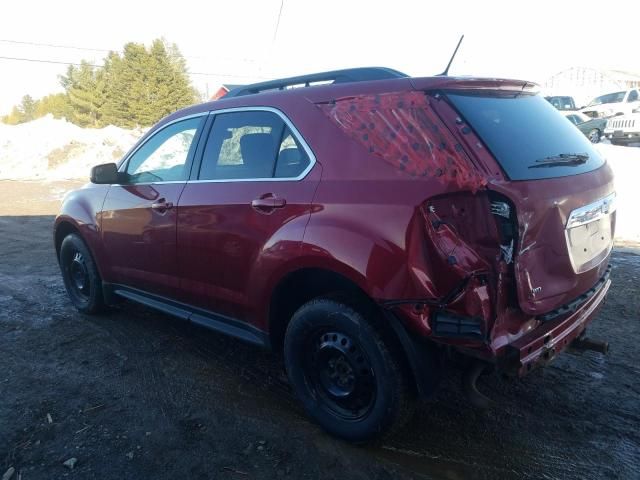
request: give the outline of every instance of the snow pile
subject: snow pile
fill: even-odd
[[[620,243],[640,244],[640,216],[637,209],[640,205],[640,147],[616,146],[604,142],[596,145],[598,149],[606,158],[614,172],[615,178],[617,213],[615,239]]]
[[[113,126],[97,129],[82,128],[62,119],[56,119],[48,115],[34,121],[14,126],[0,123],[0,179],[25,180],[34,180],[87,179],[92,166],[103,163],[116,162],[125,154],[143,133],[139,130],[128,130]]]

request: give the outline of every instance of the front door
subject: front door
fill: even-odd
[[[207,142],[197,180],[187,184],[179,202],[178,227],[178,256],[183,301],[214,312],[245,321],[251,321],[254,303],[251,299],[254,289],[272,269],[283,264],[283,258],[302,240],[314,192],[320,176],[319,168],[313,168],[313,154],[292,125],[279,112],[263,110],[229,112],[216,115]]]
[[[190,171],[198,134],[205,117],[201,116],[172,123],[151,135],[120,167],[124,183],[110,186],[102,211],[102,240],[108,260],[105,264],[109,270],[103,274],[105,279],[111,282],[125,285],[168,297],[174,296],[179,282],[176,276],[176,208]]]

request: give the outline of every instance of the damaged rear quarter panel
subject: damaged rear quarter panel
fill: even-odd
[[[455,143],[431,108],[427,96],[421,92],[401,92],[375,95],[368,95],[339,99],[333,102],[319,105],[323,112],[345,133],[365,148],[371,155],[379,157],[397,169],[415,177],[429,177],[456,189],[476,191],[486,185],[486,179],[479,174],[463,153],[461,146]]]
[[[483,258],[448,225],[436,225],[438,216],[427,210],[426,200],[441,195],[465,192],[472,198],[485,189],[486,180],[429,105],[430,101],[424,93],[411,91],[390,94],[354,96],[317,104],[318,110],[332,121],[326,128],[339,129],[343,135],[316,130],[313,135],[316,139],[333,138],[330,148],[325,142],[317,147],[331,151],[318,156],[332,155],[340,160],[325,163],[322,179],[314,199],[313,212],[305,233],[303,251],[309,264],[322,264],[322,257],[330,257],[325,264],[339,263],[346,266],[352,277],[371,297],[381,302],[403,299],[442,299],[467,279],[467,284],[451,301],[451,309],[479,317],[486,323],[492,316],[489,285],[472,276],[489,273],[489,263]],[[424,336],[431,333],[429,321],[433,308],[424,304],[408,303],[394,307],[402,311],[408,327]],[[471,221],[486,222],[486,218],[472,218]]]

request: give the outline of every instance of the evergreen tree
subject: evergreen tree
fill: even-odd
[[[3,123],[14,125],[31,121],[37,118],[38,101],[34,100],[30,95],[24,95],[19,106],[14,106],[10,114],[3,117],[2,118]]]
[[[105,75],[106,89],[105,102],[102,112],[104,116],[103,122],[129,127],[138,125],[150,126],[164,116],[178,109],[196,102],[196,93],[190,84],[184,60],[174,45],[170,47],[171,54],[162,40],[155,40],[148,51],[142,44],[129,43],[125,45],[122,56],[111,53],[105,62]]]
[[[25,95],[22,99],[19,109],[23,116],[23,122],[27,122],[35,119],[36,117],[37,102],[29,95]]]
[[[69,66],[66,76],[61,76],[60,79],[62,85],[65,89],[71,109],[71,121],[81,126],[89,126],[96,127],[100,125],[100,111],[104,101],[104,92],[105,88],[103,67],[96,69],[85,61],[82,61],[80,67]]]
[[[175,44],[167,44],[163,39],[156,39],[148,49],[143,44],[126,43],[122,55],[111,51],[106,58],[102,67],[95,67],[83,60],[79,66],[69,66],[66,75],[60,76],[60,82],[66,93],[46,96],[39,103],[28,96],[8,115],[1,119],[6,123],[21,123],[51,113],[57,118],[64,118],[80,126],[101,127],[110,124],[124,127],[149,126],[168,114],[196,102],[198,98],[197,93],[190,84],[185,61]]]
[[[168,45],[162,40],[155,40],[150,48],[152,80],[154,87],[152,92],[153,110],[156,118],[153,122],[166,115],[178,109],[194,103],[197,99],[197,92],[191,87],[187,72],[186,63],[175,44]]]
[[[18,106],[14,106],[9,114],[2,117],[2,122],[10,125],[14,125],[24,122],[22,113],[19,109]]]
[[[48,114],[52,114],[54,118],[64,118],[70,121],[73,116],[73,113],[70,106],[67,95],[63,93],[47,95],[38,101],[36,112],[36,118],[44,116]]]
[[[132,115],[132,111],[130,93],[130,88],[133,82],[135,82],[136,72],[129,66],[125,66],[125,60],[119,55],[111,51],[105,60],[104,70],[105,92],[104,103],[101,110],[103,124],[112,124],[125,127],[130,127],[135,126],[136,122]],[[134,44],[127,44],[124,49],[125,53],[125,58],[130,57],[135,57],[136,55],[132,50]]]

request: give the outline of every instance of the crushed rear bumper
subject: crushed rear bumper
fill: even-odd
[[[588,324],[593,320],[604,300],[611,284],[609,277],[610,267],[607,272],[593,288],[567,306],[566,310],[557,315],[548,316],[554,318],[543,322],[536,328],[507,346],[504,354],[498,361],[497,366],[499,371],[510,376],[524,376],[536,367],[548,364],[561,352],[565,350],[576,339],[584,332]]]

